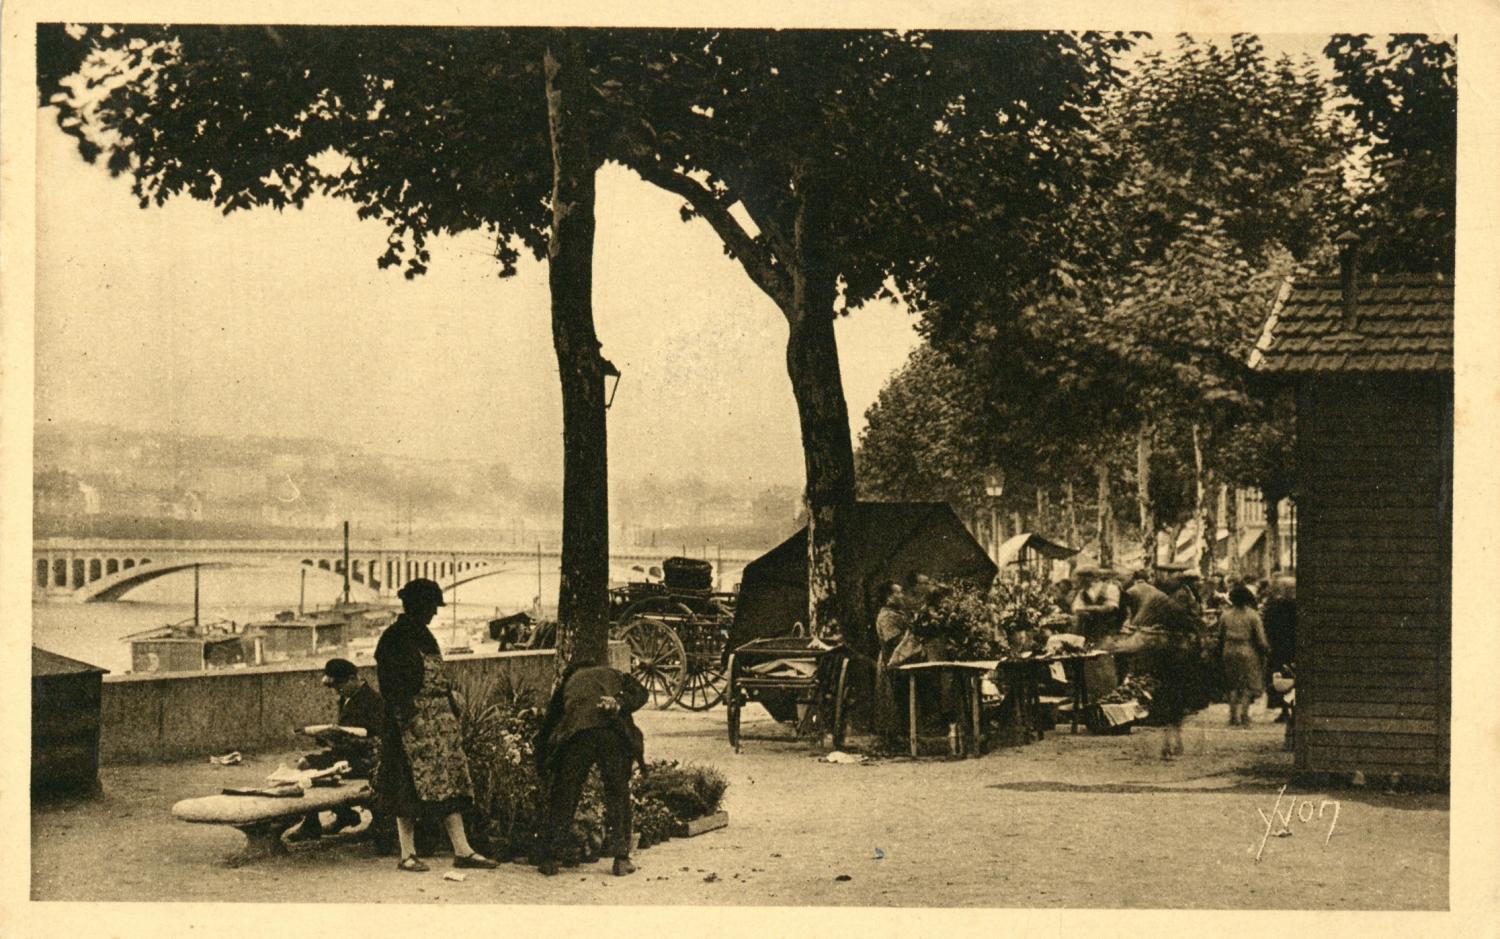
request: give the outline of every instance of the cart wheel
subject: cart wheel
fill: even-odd
[[[687,657],[680,639],[672,628],[656,620],[640,618],[629,623],[622,636],[631,648],[631,674],[649,691],[651,703],[659,709],[665,709],[681,694],[687,671]]]
[[[716,660],[718,656],[694,653],[689,656],[687,674],[682,689],[676,697],[676,702],[688,710],[699,711],[710,709],[723,699],[726,685],[725,673]]]
[[[725,667],[726,682],[725,695],[727,718],[728,740],[735,752],[740,752],[740,731],[741,705],[734,679],[734,655],[731,654]]]
[[[835,750],[842,750],[844,742],[844,733],[847,716],[845,712],[846,682],[849,661],[847,657],[841,662],[836,687],[834,705],[834,715],[832,729],[833,746]]]

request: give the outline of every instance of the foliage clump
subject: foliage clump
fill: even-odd
[[[472,677],[460,682],[455,694],[463,745],[474,784],[475,799],[465,826],[478,849],[496,858],[518,860],[533,856],[545,821],[546,783],[535,762],[535,740],[542,720],[537,695],[502,678]],[[664,841],[688,821],[718,812],[729,783],[725,777],[711,767],[656,760],[645,775],[638,772],[632,778],[633,821],[643,847]],[[568,863],[597,859],[603,850],[606,834],[603,791],[596,769],[586,783],[572,827],[572,834],[559,849],[559,860]]]

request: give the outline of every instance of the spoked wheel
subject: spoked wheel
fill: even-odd
[[[847,656],[840,664],[836,686],[833,709],[834,713],[832,732],[832,745],[835,750],[842,750],[845,739],[845,727],[847,716],[845,709],[847,690],[846,684],[849,662]]]
[[[676,697],[676,702],[688,710],[699,711],[710,709],[723,699],[726,685],[726,675],[717,653],[694,653],[689,655],[687,674],[682,689]]]
[[[729,743],[736,753],[740,751],[740,734],[741,704],[734,680],[734,656],[730,655],[726,670],[726,685],[725,696],[727,715],[727,726]]]
[[[631,674],[649,691],[651,704],[659,709],[666,709],[681,694],[687,675],[687,657],[681,640],[670,626],[657,620],[639,618],[627,624],[622,637],[630,647],[631,659]]]

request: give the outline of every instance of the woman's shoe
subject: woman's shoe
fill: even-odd
[[[494,869],[498,867],[498,862],[475,852],[468,855],[454,857],[454,868],[480,869]]]
[[[612,872],[614,876],[626,876],[635,872],[636,868],[629,858],[616,858],[613,863]]]
[[[398,869],[407,872],[425,872],[429,870],[428,866],[417,858],[416,855],[409,855],[398,862]]]
[[[545,876],[556,876],[559,872],[558,864],[554,861],[542,861],[537,866],[539,873]]]

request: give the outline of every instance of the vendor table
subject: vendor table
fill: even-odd
[[[983,751],[983,733],[981,707],[983,677],[995,669],[997,663],[993,661],[970,661],[966,662],[923,662],[896,666],[894,670],[907,675],[910,746],[912,756],[918,756],[919,731],[917,682],[919,675],[926,674],[949,677],[961,683],[966,700],[965,715],[970,723],[970,738],[973,742],[972,755],[980,755]]]

